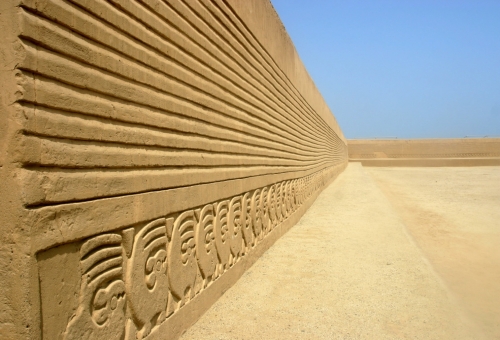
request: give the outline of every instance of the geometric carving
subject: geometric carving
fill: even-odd
[[[301,205],[302,203],[302,186],[303,180],[302,178],[297,181],[297,191],[296,195],[297,205]]]
[[[288,182],[287,191],[288,192],[287,196],[288,196],[289,214],[295,211],[294,192],[294,180]]]
[[[228,214],[228,230],[230,241],[230,245],[231,253],[236,260],[240,255],[242,251],[243,242],[242,229],[242,225],[245,221],[242,221],[241,196],[237,196],[232,198],[229,203]]]
[[[261,214],[262,228],[262,232],[264,236],[270,231],[270,222],[271,224],[270,217],[269,208],[270,202],[270,198],[268,194],[269,193],[267,187],[264,187],[261,192],[260,203],[261,207],[260,216]]]
[[[294,186],[295,180],[292,180],[289,184],[289,194],[290,210],[291,212],[295,211],[296,208],[295,201]]]
[[[297,179],[296,179],[292,181],[290,188],[290,202],[292,210],[293,211],[295,211],[297,208],[298,203],[297,200]]]
[[[153,321],[157,324],[161,323],[166,317],[166,310],[168,298],[167,254],[166,219],[162,218],[148,224],[138,231],[134,238],[132,252],[126,266],[126,290],[130,309],[132,317],[136,324],[140,326],[137,335],[137,339],[141,339],[150,333]]]
[[[283,181],[281,184],[281,191],[280,189],[281,195],[281,210],[282,218],[284,219],[288,217],[289,208],[288,197],[288,182]]]
[[[268,194],[268,198],[267,202],[269,211],[269,217],[271,222],[269,227],[273,228],[276,226],[277,222],[277,211],[276,207],[277,201],[277,191],[276,193],[277,186],[275,185],[271,185]]]
[[[277,223],[281,222],[282,221],[284,216],[282,212],[283,200],[284,193],[282,192],[284,182],[280,183],[275,184],[275,195],[276,199],[275,200],[276,218],[278,222]]]
[[[287,182],[283,182],[282,191],[283,199],[282,214],[287,218],[291,212],[290,195],[290,181],[285,181]]]
[[[180,214],[173,223],[173,218],[167,219],[167,231],[170,241],[168,248],[168,275],[171,293],[179,300],[185,301],[184,299],[189,292],[189,299],[194,292],[193,289],[197,273],[197,269],[195,255],[195,242],[194,235],[195,223],[193,209]]]
[[[280,202],[281,194],[281,187],[280,183],[276,183],[274,186],[274,192],[272,196],[273,206],[275,211],[274,212],[274,221],[273,226],[276,226],[282,220],[281,211],[281,200]]]
[[[295,200],[297,205],[300,205],[301,203],[301,194],[302,180],[300,179],[296,182],[295,191]]]
[[[66,340],[87,339],[103,340],[114,339],[122,339],[125,325],[125,285],[122,279],[122,261],[121,235],[111,233],[96,236],[83,243],[80,249],[80,261],[81,281],[78,307],[76,313],[69,322],[63,336]]]
[[[247,192],[243,195],[242,200],[241,218],[243,239],[244,239],[246,248],[245,253],[254,245],[255,239],[252,226],[251,205],[250,193]]]
[[[256,189],[253,193],[251,201],[251,212],[252,226],[254,233],[255,237],[260,239],[261,238],[262,230],[262,214],[261,195],[261,191],[260,189]]]
[[[302,187],[302,182],[303,181],[299,180],[296,185],[295,199],[296,199],[297,206],[300,206],[302,203],[302,192],[303,194]]]
[[[215,238],[217,250],[219,261],[221,265],[221,274],[226,268],[229,263],[230,251],[230,240],[231,236],[229,232],[228,219],[228,200],[224,200],[214,204],[215,210],[216,211],[215,218]]]
[[[304,179],[302,178],[298,181],[297,190],[297,196],[296,194],[297,199],[297,203],[300,205],[301,205],[304,199],[304,189],[303,191],[304,183]]]
[[[212,204],[208,204],[201,209],[196,209],[196,214],[198,221],[195,232],[196,254],[197,259],[200,271],[204,279],[211,279],[215,272],[217,265],[217,251],[215,243],[214,218],[214,208]]]
[[[281,187],[280,192],[281,198],[280,196],[281,208],[281,215],[282,217],[280,221],[282,221],[288,217],[287,200],[288,200],[287,183],[289,182],[283,181],[280,185]]]

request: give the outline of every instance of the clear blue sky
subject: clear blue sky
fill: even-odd
[[[293,41],[302,60],[340,125],[347,138],[391,137],[408,138],[443,138],[471,136],[500,136],[500,0],[321,0],[271,0]]]

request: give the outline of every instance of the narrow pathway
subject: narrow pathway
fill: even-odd
[[[326,188],[313,205],[297,224],[260,258],[248,272],[191,328],[183,335],[182,340],[249,339],[440,339],[491,339],[468,316],[409,234],[403,220],[368,172],[358,163],[351,163],[333,184]]]

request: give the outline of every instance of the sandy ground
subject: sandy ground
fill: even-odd
[[[255,263],[244,275],[181,339],[455,339],[500,339],[500,167],[459,168],[364,168],[358,163],[351,163],[343,174],[319,196],[317,200],[299,222]]]
[[[448,288],[458,300],[460,306],[473,321],[492,339],[500,339],[500,167],[476,167],[472,168],[366,168],[400,214],[408,231]]]

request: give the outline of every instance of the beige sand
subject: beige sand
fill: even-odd
[[[351,162],[346,171],[321,194],[299,223],[262,256],[256,263],[181,339],[189,339],[494,339],[499,337],[499,281],[500,265],[498,248],[500,232],[500,167],[367,169]]]
[[[439,169],[421,168],[417,169],[369,168],[371,174],[400,214],[409,232],[419,247],[470,318],[481,327],[490,339],[500,339],[500,167],[475,167],[473,168],[445,168]]]

